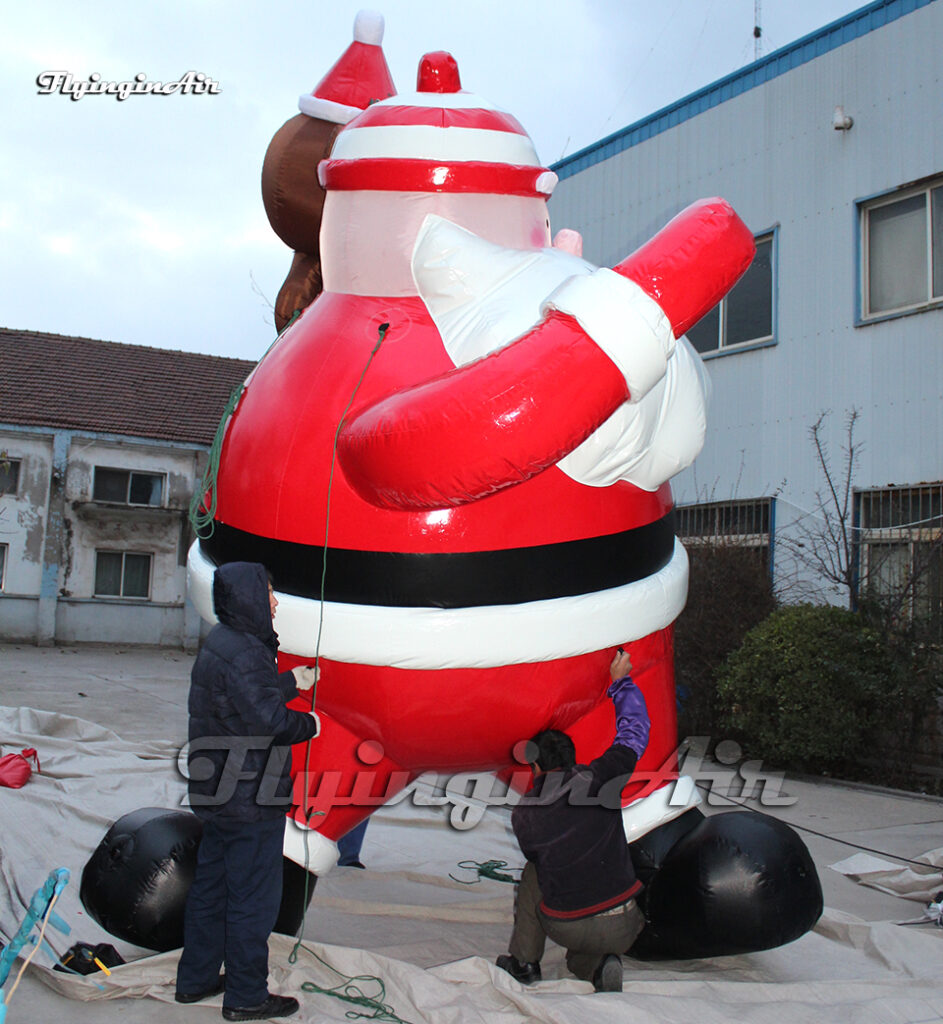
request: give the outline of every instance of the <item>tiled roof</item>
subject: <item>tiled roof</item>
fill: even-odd
[[[81,430],[171,441],[210,444],[232,390],[244,380],[254,365],[252,361],[37,332],[0,328],[0,423]]]

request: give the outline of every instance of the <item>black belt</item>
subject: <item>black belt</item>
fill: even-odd
[[[333,602],[387,606],[453,608],[513,604],[591,593],[641,580],[659,571],[670,561],[674,547],[673,512],[654,522],[619,533],[560,543],[469,553],[411,553],[364,551],[329,547],[327,551],[324,599]],[[324,547],[261,537],[217,521],[212,536],[199,542],[202,553],[217,566],[232,561],[260,562],[270,569],[279,592],[317,599],[321,597]]]

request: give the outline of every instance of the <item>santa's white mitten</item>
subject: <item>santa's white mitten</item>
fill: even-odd
[[[305,692],[311,690],[318,681],[320,672],[318,667],[314,666],[295,666],[292,671],[296,681],[296,687],[299,692]]]

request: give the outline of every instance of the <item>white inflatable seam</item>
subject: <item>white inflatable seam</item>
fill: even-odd
[[[657,304],[635,283],[604,267],[590,275],[574,277],[560,285],[545,301],[542,311],[554,310],[573,316],[592,339],[612,360],[623,374],[630,392],[630,402],[638,402],[666,373],[667,362],[674,350],[675,340],[668,318]]]

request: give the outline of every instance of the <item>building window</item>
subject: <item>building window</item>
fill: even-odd
[[[113,551],[96,551],[95,596],[102,597],[148,598],[150,591],[151,564],[152,556],[147,554]]]
[[[0,544],[0,592],[4,591],[5,587],[5,569],[7,558],[8,545],[4,543],[5,544]]]
[[[752,499],[702,503],[678,506],[675,511],[677,535],[689,546],[722,542],[753,549],[766,567],[770,569],[770,553],[774,519],[774,498],[769,498]]]
[[[857,560],[859,598],[868,596],[878,599],[895,616],[906,622],[917,622],[937,637],[943,637],[943,482],[913,487],[897,487],[856,492]]]
[[[163,501],[164,475],[151,473],[108,468],[96,466],[94,473],[93,500],[141,506],[161,506]]]
[[[725,298],[687,332],[687,337],[697,351],[704,354],[773,340],[774,268],[774,234],[770,233],[756,238],[756,254],[746,273]]]
[[[7,458],[4,453],[0,452],[0,495],[6,495],[15,496],[18,492],[21,460]]]
[[[867,318],[921,309],[943,300],[943,182],[938,181],[917,189],[911,189],[862,204],[860,208],[863,295],[862,300],[862,317]]]

